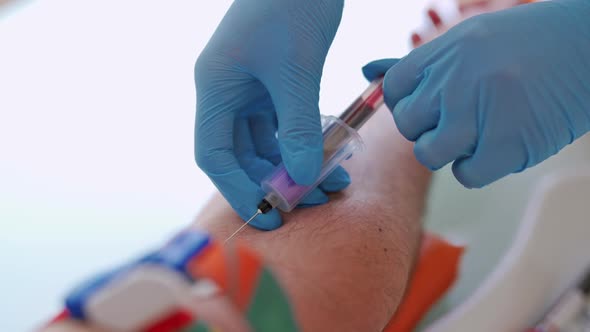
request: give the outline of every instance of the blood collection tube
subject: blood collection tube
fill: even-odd
[[[296,184],[289,175],[285,167],[282,163],[275,168],[272,173],[262,180],[261,187],[267,194],[259,207],[262,213],[268,212],[272,208],[278,208],[285,212],[291,211],[305,196],[325,179],[342,161],[351,156],[353,152],[357,151],[362,149],[362,140],[356,131],[341,120],[333,116],[324,116],[322,120],[324,146],[323,163],[319,178],[311,185],[305,186]]]
[[[355,100],[338,118],[331,116],[322,116],[323,140],[324,146],[323,163],[320,175],[313,184],[306,186],[296,184],[289,175],[284,165],[280,163],[261,183],[261,187],[267,194],[258,206],[259,213],[266,213],[272,209],[277,208],[285,212],[289,212],[298,205],[304,197],[315,188],[344,160],[349,158],[354,152],[362,150],[363,144],[361,138],[357,132],[362,126],[375,112],[383,103],[382,78],[378,78],[372,82],[362,95]]]

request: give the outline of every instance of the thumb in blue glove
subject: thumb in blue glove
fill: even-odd
[[[392,111],[398,129],[408,139],[415,142],[414,150],[416,158],[429,169],[436,170],[452,161],[455,178],[467,188],[482,187],[509,174],[522,171],[541,162],[590,130],[590,3],[586,0],[562,0],[523,5],[504,11],[474,17],[455,27],[439,38],[416,49],[398,62],[389,61],[390,69],[385,69],[388,59],[368,64],[364,73],[387,70],[383,85],[385,102]]]
[[[320,174],[323,156],[323,142],[318,104],[320,82],[324,61],[341,19],[343,0],[303,0],[299,1],[281,0],[235,0],[195,65],[195,78],[197,94],[197,109],[195,139],[195,153],[197,164],[203,169],[241,218],[246,219],[255,213],[257,205],[265,195],[258,184],[282,159],[292,179],[299,184],[306,185],[313,183]],[[328,199],[324,192],[341,190],[351,182],[345,170],[340,167],[301,203],[308,205],[325,203]],[[282,224],[277,210],[255,218],[251,225],[261,229],[274,229]]]

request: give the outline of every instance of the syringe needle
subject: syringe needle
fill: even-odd
[[[256,213],[242,225],[233,233],[224,241],[224,244],[228,242],[230,240],[236,235],[246,226],[255,218],[260,214],[262,214],[262,212],[259,208]]]

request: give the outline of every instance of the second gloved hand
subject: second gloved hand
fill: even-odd
[[[299,184],[307,185],[315,181],[320,173],[323,156],[323,147],[320,114],[318,106],[320,81],[325,59],[340,22],[344,0],[235,0],[197,61],[195,68],[195,79],[197,94],[197,109],[195,139],[196,161],[209,177],[241,218],[246,219],[254,214],[257,205],[264,196],[259,184],[263,177],[270,173],[276,164],[282,161],[293,180]],[[343,168],[339,168],[301,203],[311,205],[325,203],[328,199],[324,192],[341,190],[351,182]],[[256,218],[251,224],[257,228],[269,230],[281,226],[281,218],[276,210]]]
[[[555,154],[565,146],[590,130],[590,0],[562,0],[523,5],[508,10],[474,17],[455,27],[437,39],[416,49],[396,64],[394,60],[381,60],[368,65],[363,69],[369,80],[386,71],[383,87],[385,102],[392,111],[398,129],[406,138],[415,142],[414,151],[417,159],[430,169],[436,170],[453,161],[453,172],[458,181],[467,187],[482,187],[508,174],[521,171],[538,163]]]

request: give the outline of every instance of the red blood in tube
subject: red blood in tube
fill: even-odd
[[[381,98],[382,100],[383,94],[382,85],[379,85],[375,90],[374,92],[369,95],[365,101],[365,103],[374,109],[377,107],[377,103]]]
[[[442,25],[442,20],[439,14],[433,9],[428,9],[427,13],[430,19],[434,26],[438,28],[439,27]]]

